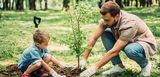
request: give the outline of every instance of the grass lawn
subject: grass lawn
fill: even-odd
[[[50,33],[51,39],[49,43],[48,49],[49,49],[51,54],[60,60],[63,61],[67,62],[74,65],[77,64],[77,60],[75,56],[76,55],[71,54],[67,45],[62,41],[66,40],[66,36],[71,30],[71,29],[68,24],[68,21],[69,17],[68,13],[60,10],[51,9],[53,10],[43,11],[32,11],[26,10],[22,12],[10,11],[2,11],[0,10],[2,13],[0,20],[0,70],[4,70],[6,66],[10,64],[17,63],[20,57],[23,50],[32,44],[32,35],[34,31],[33,16],[38,16],[42,18],[42,23],[41,21],[40,27]],[[157,63],[160,63],[160,15],[160,11],[157,7],[153,6],[155,7],[145,8],[125,8],[124,10],[137,15],[145,21],[155,36],[159,47],[158,46],[158,51],[157,55],[153,56],[152,60],[151,60],[153,65],[152,72],[152,77],[156,77],[160,76],[160,67],[157,67]],[[99,8],[93,8],[87,12],[90,13],[86,15],[85,21],[82,22],[82,30],[85,31],[87,36],[91,35],[91,34],[95,29],[97,26],[99,18],[100,20],[100,15],[98,9]],[[125,65],[127,69],[123,74],[117,77],[140,77],[139,75],[140,71],[140,67],[133,61],[127,58],[125,54],[121,51],[121,58]],[[87,67],[88,67],[94,64],[105,54],[105,50],[102,44],[101,39],[99,39],[92,51],[92,52],[88,60]],[[98,71],[93,77],[101,77],[101,73],[106,70],[111,68],[111,64],[110,62],[107,64],[99,70]]]

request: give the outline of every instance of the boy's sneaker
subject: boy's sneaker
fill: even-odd
[[[32,77],[30,75],[22,74],[21,77]]]
[[[102,75],[107,76],[105,75],[110,75],[120,73],[125,71],[125,68],[122,68],[118,66],[120,65],[116,65],[114,66],[109,70],[103,72]]]
[[[144,77],[150,76],[151,69],[151,65],[152,66],[150,62],[148,62],[148,63],[143,69],[142,67],[141,74],[139,75],[146,76]]]

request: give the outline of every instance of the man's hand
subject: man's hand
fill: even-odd
[[[86,59],[85,61],[84,59],[80,61],[79,65],[81,70],[84,69],[86,63]]]
[[[93,66],[84,71],[80,74],[80,77],[89,77],[96,73],[96,69],[97,71],[96,66]]]

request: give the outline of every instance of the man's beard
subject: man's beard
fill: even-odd
[[[118,22],[117,23],[114,19],[114,22],[111,26],[111,27],[116,26]]]

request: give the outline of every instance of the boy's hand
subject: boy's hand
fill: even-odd
[[[81,69],[84,69],[86,63],[86,59],[85,61],[84,59],[80,61],[80,65],[79,63]]]
[[[93,66],[89,68],[81,73],[80,72],[80,77],[89,77],[96,73],[96,69],[97,71],[96,66]]]

